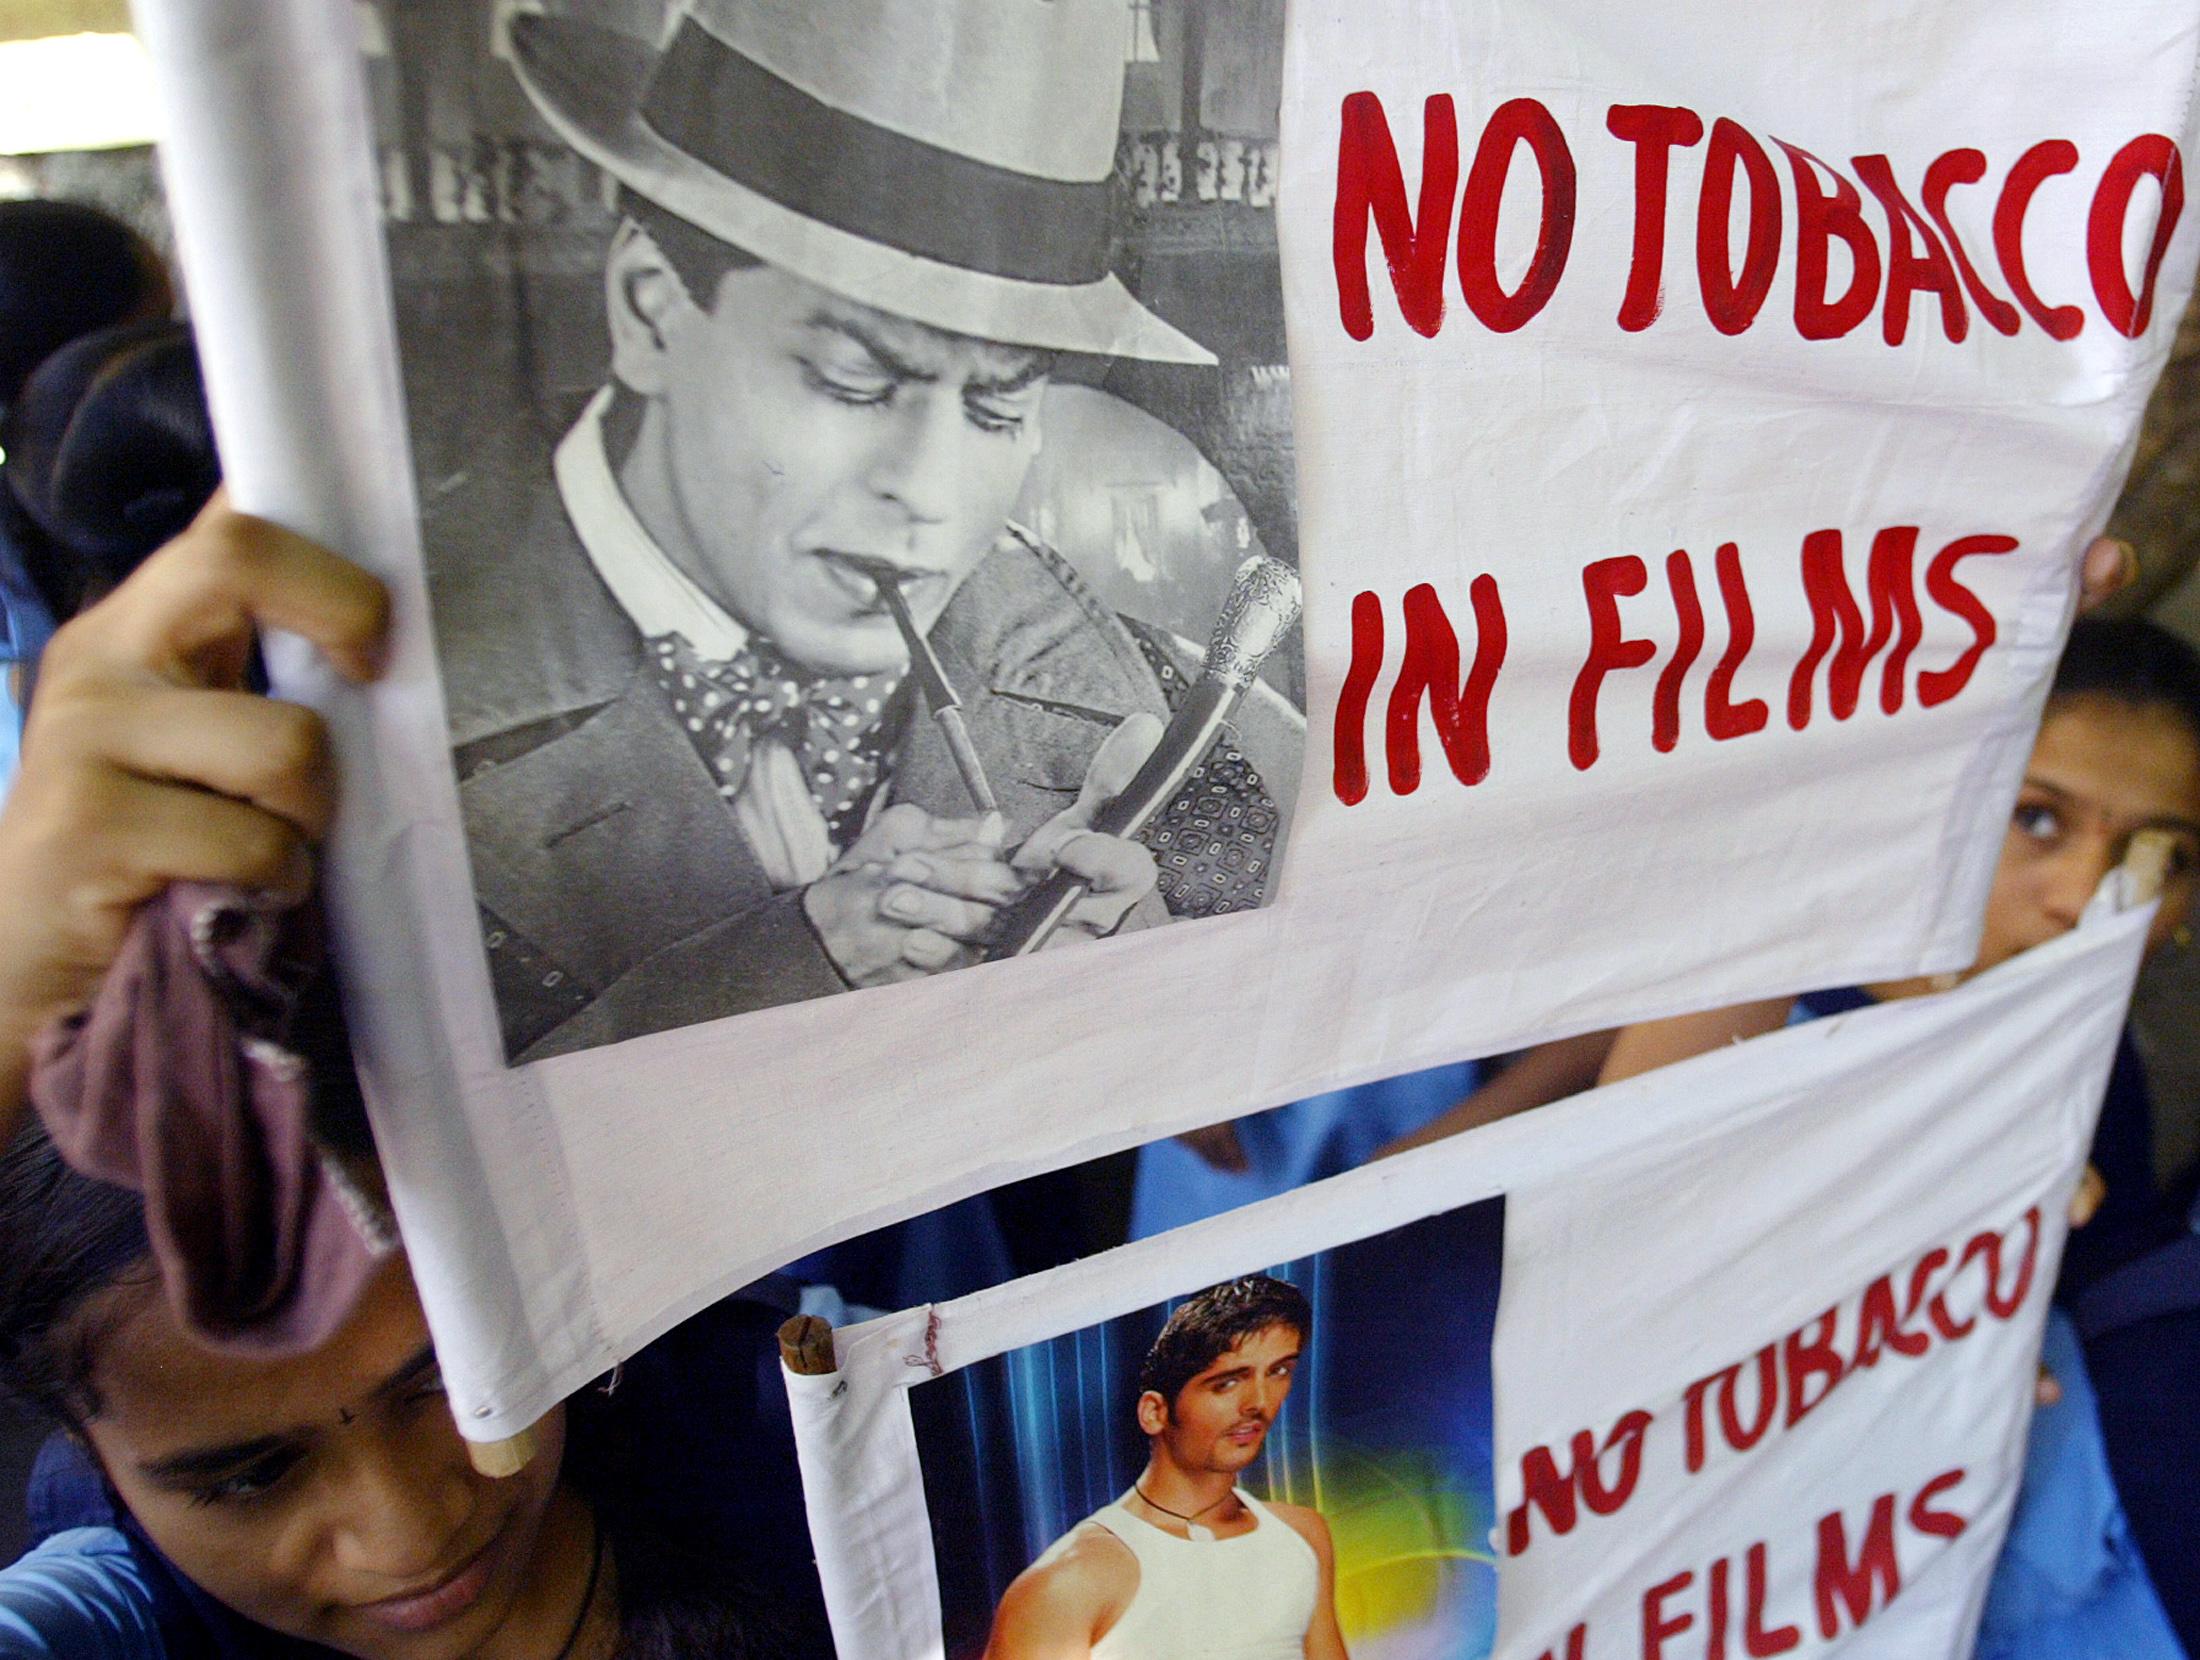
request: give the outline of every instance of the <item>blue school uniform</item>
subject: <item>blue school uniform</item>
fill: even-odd
[[[161,1598],[133,1542],[116,1526],[71,1528],[48,1538],[0,1574],[0,1655],[12,1660],[147,1660],[173,1652],[163,1634]]]
[[[2034,1410],[2016,1510],[1989,1588],[1975,1660],[2184,1660],[2184,1654],[2148,1573],[2113,1480],[2095,1397],[2074,1323],[2059,1308],[2050,1314],[2041,1360],[2060,1386],[2060,1401]]]
[[[2124,1240],[2121,1260],[2106,1265],[2074,1298],[2072,1311],[2084,1345],[2110,1470],[2126,1517],[2169,1621],[2188,1650],[2200,1654],[2200,1449],[2200,1208],[2189,1188]]]
[[[1482,1064],[1468,1061],[1316,1096],[1237,1121],[1236,1129],[1248,1166],[1238,1173],[1217,1169],[1181,1141],[1166,1139],[1141,1148],[1137,1158],[1130,1234],[1138,1239],[1276,1195],[1359,1166],[1392,1141],[1426,1126],[1480,1086]]]

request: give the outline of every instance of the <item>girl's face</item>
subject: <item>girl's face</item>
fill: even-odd
[[[336,1338],[309,1356],[263,1362],[218,1355],[185,1336],[154,1284],[114,1288],[91,1311],[96,1407],[86,1433],[115,1489],[153,1541],[194,1583],[258,1625],[370,1660],[452,1660],[455,1656],[552,1653],[573,1621],[587,1571],[591,1524],[579,1501],[557,1486],[563,1415],[541,1425],[542,1450],[518,1476],[494,1481],[474,1471],[447,1406],[418,1298],[401,1259],[386,1268]]]
[[[2150,945],[2161,944],[2186,916],[2200,864],[2200,741],[2177,715],[2160,706],[2136,706],[2096,693],[2055,699],[2049,706],[2020,791],[1990,894],[1977,970],[1983,970],[2070,929],[2106,872],[2120,863],[2136,831],[2155,828],[2169,832],[2175,847]]]

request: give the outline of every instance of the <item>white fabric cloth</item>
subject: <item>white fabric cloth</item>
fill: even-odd
[[[1254,1496],[1241,1490],[1238,1495],[1258,1521],[1253,1530],[1231,1538],[1179,1539],[1133,1514],[1121,1499],[1088,1518],[1122,1543],[1138,1561],[1138,1588],[1129,1605],[1093,1648],[1091,1660],[1304,1660],[1306,1634],[1318,1601],[1318,1560],[1307,1541]]]
[[[749,643],[749,630],[715,601],[663,551],[627,501],[605,451],[602,424],[613,394],[606,386],[592,400],[554,454],[555,478],[571,523],[597,574],[646,640],[677,634],[708,661],[730,661]],[[735,822],[774,888],[784,891],[804,886],[822,877],[836,856],[830,833],[792,748],[774,737],[753,741],[746,776],[729,804]]]
[[[936,1654],[940,1617],[938,1592],[929,1575],[911,1574],[901,1554],[909,1538],[928,1527],[923,1485],[903,1478],[916,1459],[915,1437],[904,1392],[875,1393],[860,1402],[849,1401],[841,1376],[784,1373],[805,1492],[830,1487],[844,1503],[831,1530],[813,1530],[821,1581],[846,1588],[829,1612],[837,1650],[842,1655]]]
[[[2088,223],[2114,159],[2150,131],[2200,151],[2195,56],[2200,0],[2040,0],[2022,7],[1503,0],[1288,8],[1276,221],[1289,355],[1289,427],[1295,437],[1311,753],[1274,904],[1265,910],[675,1030],[518,1069],[504,1067],[449,754],[377,199],[376,152],[350,8],[178,0],[141,7],[170,129],[162,154],[233,499],[362,559],[391,583],[397,619],[390,675],[362,697],[289,640],[269,652],[277,685],[328,713],[346,783],[329,878],[367,1090],[415,1270],[467,1433],[506,1436],[679,1318],[800,1253],[1020,1176],[1292,1099],[1578,1031],[1752,997],[1958,968],[1969,961],[2007,810],[2069,614],[2076,552],[2105,520],[2191,288],[2200,218],[2189,203],[2167,244],[2149,325],[2129,338],[2101,311]],[[1856,157],[1887,157],[1915,219],[1929,157],[1989,157],[1988,178],[1942,192],[1980,283],[2009,305],[1993,224],[2014,159],[2062,140],[2082,159],[2034,191],[2020,241],[2032,292],[2084,318],[2068,340],[2029,320],[1946,339],[1931,291],[1910,293],[1900,345],[1884,307],[1839,339],[1800,336],[1801,194],[1774,134],[1839,167],[1877,244],[1883,300],[1897,217],[1853,180]],[[1953,701],[1882,708],[1883,637],[1851,716],[1829,720],[1828,659],[1863,653],[1870,622],[1817,656],[1809,722],[1791,725],[1790,679],[1813,650],[1803,539],[1838,528],[1858,606],[1876,533],[1919,526],[1918,577],[1962,538],[2006,535],[2014,551],[1964,560],[1943,591],[1973,594],[1995,637]],[[1373,334],[1341,327],[1335,215],[1343,112],[1363,93],[1380,97],[1414,216],[1434,106],[1457,117],[1459,192],[1421,241],[1448,258],[1437,336],[1406,326],[1372,234]],[[1410,593],[1440,600],[1465,662],[1479,641],[1469,590],[1484,575],[1500,585],[1510,644],[1490,696],[1491,765],[1475,784],[1452,775],[1423,708],[1390,718]],[[1721,117],[1765,147],[1783,228],[1763,307],[1745,333],[1714,328],[1691,266]],[[1637,246],[1637,178],[1654,151],[1613,137],[1609,112],[1646,103],[1695,109],[1706,136],[1670,149],[1662,315],[1639,332],[1616,321]],[[1459,290],[1465,247],[1510,295],[1537,252],[1540,189],[1568,264],[1544,311],[1511,333],[1485,328]],[[1333,743],[1363,595],[1388,619],[1364,724],[1374,788],[1349,806],[1334,787]],[[1587,573],[1620,557],[1643,561],[1642,585],[1602,592],[1618,635],[1655,655],[1577,693],[1595,629]],[[1564,236],[1524,145],[1485,124],[1532,97],[1567,141]],[[1902,683],[1960,661],[1979,631],[1930,593]],[[1757,730],[1713,733],[1708,700],[1730,653],[1732,705],[1765,707]],[[2141,179],[2120,242],[2128,272],[2143,262],[2160,191]],[[1420,732],[1420,786],[1398,794],[1383,764],[1386,732]],[[1728,543],[1746,576],[1754,645],[1712,570]],[[1569,707],[1594,701],[1600,755],[1575,764]],[[1665,691],[1683,718],[1669,748],[1652,738]],[[1672,551],[1694,558],[1692,601],[1676,598]],[[1679,673],[1690,605],[1703,616],[1699,651]],[[1724,151],[1737,216],[1755,187]]]
[[[2071,1191],[2082,1168],[2151,912],[2096,905],[2079,928],[1946,994],[1879,1005],[1718,1051],[1039,1276],[838,1332],[839,1375],[797,1417],[806,1499],[841,1652],[871,1660],[938,1660],[941,1629],[909,1633],[908,1615],[939,1592],[931,1523],[916,1502],[882,1527],[878,1495],[921,1491],[925,1477],[907,1403],[911,1388],[978,1362],[1501,1194],[1505,1197],[1503,1275],[1492,1349],[1498,1628],[1493,1660],[1566,1656],[1570,1629],[1585,1623],[1587,1657],[1645,1653],[1646,1611],[1693,1622],[1665,1659],[1708,1651],[1710,1566],[1719,1561],[1729,1655],[1737,1652],[1750,1573],[1761,1632],[1796,1626],[1795,1655],[1902,1660],[1967,1654],[2018,1485],[2040,1344]],[[1524,1550],[1510,1546],[1530,1452],[1544,1448],[1557,1475],[1575,1469],[1583,1440],[1600,1450],[1602,1482],[1619,1492],[1628,1415],[1641,1413],[1639,1479],[1619,1504],[1526,1515]],[[1828,1516],[1839,1513],[1852,1562],[1878,1509],[1892,1517],[1897,1596],[1882,1581],[1851,1606],[1812,1583]],[[1777,1391],[1755,1445],[1738,1451],[1719,1426],[1730,1407],[1745,1425],[1756,1408],[1760,1354],[1771,1355]],[[1382,1654],[1455,1654],[1455,1631],[1390,1631]],[[1385,1349],[1385,1375],[1414,1392],[1413,1344]],[[1901,1339],[1866,1339],[1876,1287]],[[857,1569],[882,1560],[896,1563],[890,1597]],[[1716,1378],[1736,1367],[1738,1404],[1723,1404]],[[1338,1527],[1341,1581],[1353,1543]]]

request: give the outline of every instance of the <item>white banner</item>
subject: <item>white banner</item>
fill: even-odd
[[[1235,1488],[1261,1504],[1260,1526],[1322,1527],[1327,1592],[1351,1656],[1603,1660],[1755,1653],[1952,1656],[1967,1652],[2017,1488],[2047,1298],[2149,913],[2095,910],[2080,929],[1942,996],[1880,1006],[1743,1044],[1035,1278],[839,1332],[837,1376],[791,1378],[808,1504],[841,1654],[908,1660],[1084,1651],[1020,1647],[1017,1622],[1042,1601],[1087,1632],[1197,1629],[1201,1604],[1231,1610],[1247,1643],[1257,1608],[1311,1617],[1291,1594],[1314,1570],[1291,1552],[1250,1590],[1223,1556],[1200,1557],[1195,1603],[1172,1607],[1167,1555],[1114,1500],[1191,1507],[1161,1483],[1225,1464],[1174,1445],[1198,1426],[1195,1391],[1257,1349],[1296,1361],[1286,1396],[1235,1409],[1246,1452]],[[1212,1285],[1259,1272],[1305,1288],[1306,1331],[1229,1330],[1164,1416],[1146,1417],[1144,1358],[1164,1315]],[[1083,1606],[1058,1567],[1082,1543],[1088,1572],[1115,1548],[1095,1531],[1143,1546],[1123,1594]],[[1176,1647],[1119,1638],[1113,1650],[1164,1660]]]
[[[1930,14],[1884,0],[1834,16],[1724,3],[1667,18],[1603,0],[1336,8],[969,0],[969,26],[904,32],[897,10],[700,0],[644,27],[634,5],[404,7],[147,0],[143,20],[169,102],[171,187],[235,500],[321,535],[392,581],[399,627],[392,678],[363,699],[280,653],[281,683],[330,711],[348,783],[331,878],[375,1114],[417,1271],[470,1431],[502,1435],[690,1311],[799,1253],[1006,1180],[1319,1090],[1691,1006],[1963,966],[2088,534],[2104,521],[2200,247],[2182,206],[2196,62],[2191,0]],[[1097,884],[1054,952],[997,962],[1014,899],[1063,865]],[[1261,552],[1254,622],[1198,661],[1236,564]],[[1181,761],[1138,817],[1115,794],[1166,718]],[[1304,580],[1303,654],[1282,623],[1291,566]],[[927,73],[871,74],[889,50],[927,53]],[[689,284],[721,279],[741,305],[695,307]],[[775,317],[802,337],[790,356],[749,327]],[[763,259],[722,276],[710,244]]]

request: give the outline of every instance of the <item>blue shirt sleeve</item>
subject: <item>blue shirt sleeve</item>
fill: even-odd
[[[2050,1314],[2041,1358],[2061,1386],[2061,1399],[2033,1414],[2022,1480],[2013,1519],[1991,1582],[1976,1652],[1977,1660],[2183,1660],[2184,1654],[2136,1548],[2112,1478],[2083,1353],[2068,1315],[2057,1309]]]
[[[0,1573],[0,1660],[160,1660],[167,1650],[157,1622],[153,1590],[125,1535],[112,1527],[75,1528],[50,1537]]]
[[[1474,1092],[1484,1078],[1479,1062],[1443,1066],[1308,1098],[1235,1121],[1235,1128],[1247,1167],[1237,1171],[1219,1170],[1183,1143],[1167,1137],[1139,1148],[1134,1181],[1130,1237],[1138,1240],[1362,1166],[1391,1141],[1425,1127]]]

